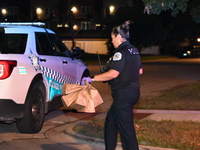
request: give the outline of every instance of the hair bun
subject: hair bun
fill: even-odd
[[[123,39],[124,37],[127,41],[128,40],[130,35],[129,36],[130,23],[131,25],[132,21],[128,20],[126,21],[122,24],[120,26],[120,32],[119,32]]]
[[[128,20],[126,21],[122,24],[114,27],[112,30],[112,35],[113,33],[116,37],[119,33],[121,36],[121,37],[127,40],[129,40],[130,34],[129,35],[130,23],[131,25],[132,21]]]
[[[130,23],[131,25],[132,21],[128,20],[126,21],[122,24],[121,23],[121,28],[126,29],[124,30],[129,30],[130,28]]]

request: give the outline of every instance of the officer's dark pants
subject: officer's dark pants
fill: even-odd
[[[123,150],[139,150],[133,120],[133,108],[134,104],[138,101],[140,94],[140,90],[138,89],[118,89],[120,90],[116,90],[112,91],[112,96],[114,100],[112,105],[109,110],[105,121],[105,128],[104,132],[105,144],[106,150],[115,150],[117,142],[117,138],[118,132],[119,130]]]

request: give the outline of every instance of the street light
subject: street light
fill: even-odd
[[[37,17],[38,19],[42,19],[43,15],[43,10],[42,9],[38,7],[37,9],[36,7],[36,11]]]
[[[74,13],[78,13],[76,12],[78,11],[76,7],[72,7],[71,11]]]
[[[109,13],[112,15],[114,12],[115,11],[115,7],[114,6],[110,6],[109,9]]]
[[[37,8],[36,11],[36,12],[37,15],[41,15],[42,13],[42,9],[41,8]]]
[[[2,9],[1,11],[3,18],[4,21],[7,21],[6,17],[7,13],[7,10],[6,9]]]
[[[78,30],[78,26],[76,25],[74,25],[73,28],[74,30]]]
[[[7,10],[6,9],[2,9],[1,11],[4,16],[7,14]]]

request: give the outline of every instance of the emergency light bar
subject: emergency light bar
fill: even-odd
[[[45,26],[45,23],[41,22],[0,22],[0,25],[19,25],[32,26]]]

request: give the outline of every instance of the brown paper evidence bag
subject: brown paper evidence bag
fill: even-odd
[[[69,84],[67,83],[63,85],[63,89],[62,90],[63,94],[62,99],[61,97],[64,106],[67,107],[77,110],[79,112],[94,113],[95,111],[95,107],[96,107],[102,103],[103,103],[103,100],[97,89],[92,86],[88,83],[85,85],[84,86],[76,84]]]

